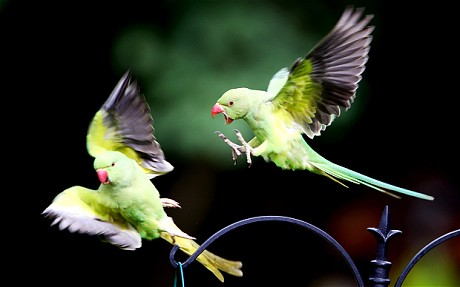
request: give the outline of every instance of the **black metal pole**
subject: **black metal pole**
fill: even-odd
[[[386,287],[390,285],[389,273],[392,263],[387,260],[386,252],[389,239],[393,236],[402,233],[401,231],[397,230],[390,230],[388,210],[388,206],[385,206],[384,210],[381,217],[380,223],[378,228],[367,228],[375,235],[377,242],[377,254],[376,259],[371,261],[372,269],[373,273],[369,276],[370,286],[373,287]]]

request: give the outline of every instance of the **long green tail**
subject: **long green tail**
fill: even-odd
[[[224,282],[224,278],[221,272],[222,271],[231,275],[239,277],[243,277],[243,273],[241,270],[242,266],[242,262],[225,259],[210,252],[205,250],[195,259],[214,274],[219,280],[219,281]],[[191,239],[183,238],[177,236],[173,239],[167,232],[160,233],[161,237],[172,244],[177,244],[182,251],[189,255],[191,255],[201,246]]]
[[[377,180],[349,169],[333,163],[322,158],[324,162],[314,162],[310,161],[310,164],[314,165],[318,169],[324,172],[312,171],[324,175],[341,184],[345,185],[337,179],[345,180],[357,184],[362,184],[384,193],[395,197],[400,198],[399,196],[394,194],[388,191],[393,191],[418,198],[426,200],[434,200],[433,196],[428,195],[393,185]]]

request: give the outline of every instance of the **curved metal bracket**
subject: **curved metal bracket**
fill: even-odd
[[[307,229],[318,235],[332,245],[342,256],[352,270],[359,287],[365,287],[361,276],[354,262],[349,255],[339,243],[335,239],[325,232],[317,227],[307,222],[295,218],[280,216],[259,216],[242,220],[234,223],[218,231],[209,238],[183,263],[177,263],[174,258],[179,246],[175,244],[170,253],[170,262],[174,268],[185,268],[190,264],[214,241],[226,233],[236,228],[252,223],[267,221],[278,221],[290,223],[298,225]],[[389,272],[392,264],[386,257],[387,246],[390,239],[396,235],[401,234],[401,231],[390,229],[388,210],[388,206],[386,206],[382,214],[379,226],[378,228],[367,228],[375,236],[377,241],[377,258],[371,261],[373,274],[368,278],[372,287],[386,287],[390,285]],[[415,264],[428,252],[438,245],[454,237],[460,237],[460,229],[442,235],[434,240],[420,250],[410,261],[399,276],[394,286],[400,287],[408,274]]]
[[[460,229],[447,233],[440,237],[439,237],[428,244],[424,247],[415,255],[404,269],[398,278],[395,284],[395,287],[397,287],[401,286],[410,271],[417,262],[427,253],[435,247],[449,239],[459,236],[460,236]]]
[[[331,236],[319,228],[311,224],[301,220],[289,217],[281,216],[260,216],[249,218],[236,222],[220,230],[209,238],[183,263],[181,263],[182,268],[185,268],[197,258],[211,243],[224,234],[236,228],[252,223],[267,221],[278,221],[292,223],[303,227],[313,232],[331,244],[334,248],[338,250],[352,270],[358,285],[361,287],[365,286],[358,270],[355,264],[349,255],[341,245]],[[179,248],[179,245],[174,245],[170,253],[170,261],[173,267],[176,268],[180,265],[174,259],[175,254]]]

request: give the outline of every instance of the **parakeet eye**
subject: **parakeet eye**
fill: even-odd
[[[232,101],[230,101],[229,104],[229,106],[233,106],[234,102]]]
[[[112,167],[115,166],[115,162],[112,162],[111,165]]]

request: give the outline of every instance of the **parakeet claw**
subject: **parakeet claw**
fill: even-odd
[[[162,202],[163,207],[172,208],[181,208],[180,204],[176,201],[172,199],[166,198],[160,198],[161,204]]]
[[[232,153],[232,159],[234,160],[234,164],[236,164],[238,156],[239,156],[243,153],[246,152],[243,146],[238,145],[230,141],[222,132],[218,131],[216,131],[216,132],[220,138],[224,140],[225,143],[231,147]]]
[[[235,129],[234,130],[235,132],[237,137],[242,144],[242,146],[240,146],[240,151],[245,153],[246,155],[247,163],[249,164],[249,168],[250,167],[252,163],[251,154],[252,149],[250,145],[246,142],[239,130]]]

